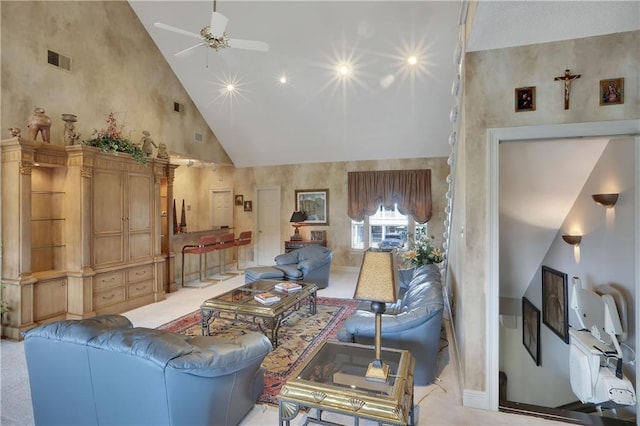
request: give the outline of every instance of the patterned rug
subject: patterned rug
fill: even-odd
[[[337,332],[344,320],[356,310],[358,304],[356,300],[317,297],[317,315],[310,315],[307,303],[283,321],[278,333],[278,347],[266,357],[263,363],[265,370],[265,385],[263,393],[257,402],[278,405],[277,396],[283,383],[318,344],[326,340],[335,340]],[[197,310],[161,326],[157,328],[178,333],[197,336],[201,335],[200,316],[201,311]],[[233,323],[231,319],[217,319],[211,323],[211,334],[231,338],[240,335],[248,328],[259,331],[259,327],[243,323]]]

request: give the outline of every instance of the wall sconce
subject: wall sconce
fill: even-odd
[[[562,239],[568,244],[574,246],[576,246],[580,244],[582,236],[580,235],[562,235]]]
[[[595,202],[607,208],[611,208],[612,207],[616,204],[619,194],[615,193],[610,193],[606,194],[593,194],[592,197]]]

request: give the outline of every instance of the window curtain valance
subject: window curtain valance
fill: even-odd
[[[411,215],[416,222],[425,223],[432,217],[432,207],[430,173],[430,169],[422,170],[380,171],[358,172],[348,172],[348,216],[355,221],[363,221],[365,216],[373,215],[381,205],[387,209],[392,209],[397,204],[399,212],[405,215]]]

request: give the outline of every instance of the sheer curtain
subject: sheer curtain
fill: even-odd
[[[405,215],[411,215],[417,223],[426,223],[432,216],[431,181],[429,168],[421,170],[380,171],[358,172],[348,172],[348,216],[355,221],[362,221],[365,216],[373,215],[381,205],[387,209],[392,209],[396,203],[399,212]]]

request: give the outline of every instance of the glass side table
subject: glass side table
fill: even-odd
[[[290,426],[290,421],[298,415],[301,407],[316,409],[316,416],[308,414],[306,423],[329,424],[321,419],[324,410],[353,417],[356,426],[361,418],[376,421],[381,424],[402,425],[414,425],[413,412],[414,372],[415,360],[409,351],[382,347],[381,358],[390,368],[388,380],[384,383],[366,380],[365,373],[368,365],[375,357],[374,347],[363,345],[331,341],[326,341],[313,352],[282,387],[279,396],[279,426]]]

